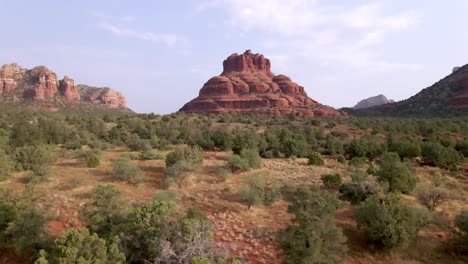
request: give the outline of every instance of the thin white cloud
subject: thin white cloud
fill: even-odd
[[[222,4],[222,0],[208,0],[206,1],[197,1],[197,3],[195,7],[195,12],[202,12],[209,9],[215,8],[221,5]]]
[[[107,22],[99,23],[100,28],[109,32],[116,36],[121,37],[125,37],[149,41],[156,43],[162,43],[169,47],[175,47],[178,43],[182,42],[186,42],[186,39],[175,34],[170,33],[166,34],[151,32],[139,32],[132,29],[127,28],[118,26]]]
[[[385,70],[419,70],[421,65],[389,62],[380,58],[379,54],[374,47],[384,42],[388,36],[410,28],[418,24],[421,19],[421,15],[413,10],[404,10],[400,12],[387,12],[384,2],[377,2],[356,6],[345,6],[329,5],[327,1],[313,0],[291,0],[287,1],[277,0],[251,1],[247,0],[224,0],[224,8],[230,24],[246,33],[264,32],[272,34],[276,38],[281,38],[281,48],[291,51],[321,63],[330,64],[341,64],[360,69]],[[266,41],[267,47],[275,47],[273,43]],[[276,48],[272,51],[277,53]]]

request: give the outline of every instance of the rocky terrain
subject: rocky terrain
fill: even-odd
[[[395,101],[391,99],[389,99],[384,95],[381,94],[376,96],[361,100],[352,108],[357,109],[361,109],[366,108],[383,105],[385,104],[392,103]]]
[[[51,109],[57,109],[65,107],[70,107],[75,108],[79,105],[84,104],[116,109],[127,109],[125,97],[121,94],[109,88],[97,88],[81,85],[76,85],[73,79],[66,76],[61,80],[58,79],[57,74],[50,70],[44,66],[37,66],[30,70],[21,68],[18,64],[5,64],[0,69],[0,101],[6,102],[23,103],[27,103],[41,107],[46,105]]]
[[[455,67],[451,74],[442,79],[431,86],[422,90],[415,95],[405,100],[394,103],[363,109],[359,109],[353,112],[354,114],[375,115],[425,115],[429,116],[464,115],[468,112],[468,65],[461,67]]]
[[[254,54],[249,50],[241,54],[234,53],[223,62],[223,71],[220,76],[213,77],[206,82],[199,92],[199,96],[183,106],[179,111],[198,113],[222,113],[229,112],[240,113],[238,112],[282,115],[311,116],[317,116],[321,117],[346,115],[345,113],[323,105],[315,101],[308,97],[303,87],[292,81],[288,76],[282,75],[276,75],[271,72],[271,61],[260,54]]]

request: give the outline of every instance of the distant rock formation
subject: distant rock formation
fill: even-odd
[[[439,116],[456,115],[468,115],[468,64],[454,70],[451,74],[442,79],[431,86],[424,89],[415,95],[405,100],[393,103],[360,110],[356,110],[356,114],[363,115],[395,115],[393,116],[410,115]]]
[[[453,68],[452,73],[453,73],[460,69],[462,67],[457,66]]]
[[[303,87],[294,82],[288,77],[284,75],[276,75],[271,72],[271,67],[270,60],[259,54],[253,54],[249,49],[242,54],[231,54],[223,63],[223,71],[220,76],[213,77],[206,82],[199,92],[199,96],[183,106],[179,111],[201,113],[223,113],[227,112],[240,113],[255,113],[281,115],[311,116],[318,116],[322,117],[331,116],[339,116],[346,115],[344,112],[338,111],[330,107],[322,105],[308,97]]]
[[[378,106],[394,102],[394,100],[389,99],[385,96],[381,94],[379,95],[362,100],[357,103],[353,108],[354,109],[361,109],[368,108],[376,106]]]
[[[59,81],[56,74],[44,66],[37,66],[30,70],[23,69],[15,63],[3,65],[0,69],[0,101],[7,102],[16,102],[27,101],[40,102],[42,101],[50,103],[48,107],[52,107],[51,105],[56,104],[62,106],[71,105],[86,102],[96,105],[101,105],[108,108],[118,108],[127,109],[125,97],[121,94],[109,88],[98,88],[86,86],[86,95],[83,99],[82,93],[79,88],[72,79],[67,76]]]
[[[74,82],[75,81],[71,79],[67,76],[65,76],[63,80],[60,81],[60,91],[63,97],[68,101],[79,101],[81,97],[77,87]]]

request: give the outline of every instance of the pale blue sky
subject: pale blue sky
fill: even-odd
[[[452,67],[468,63],[468,0],[365,1],[361,0],[288,0],[253,0],[122,1],[45,1],[0,0],[0,36],[0,64],[15,62],[27,68],[45,64],[62,78],[65,73],[77,82],[94,86],[109,86],[123,93],[132,109],[138,112],[168,113],[177,111],[186,102],[197,96],[199,90],[209,78],[221,73],[223,60],[232,53],[241,53],[248,49],[255,53],[262,53],[272,61],[272,72],[285,74],[304,87],[310,97],[322,103],[336,107],[351,106],[361,99],[382,93],[396,100],[405,99],[437,81],[451,72]]]

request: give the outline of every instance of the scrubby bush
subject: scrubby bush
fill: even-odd
[[[449,146],[450,147],[445,147],[439,143],[428,142],[423,145],[422,152],[423,157],[425,161],[435,166],[440,167],[447,167],[450,169],[455,169],[463,160],[461,156],[453,147]]]
[[[140,159],[143,160],[160,160],[165,158],[163,154],[158,153],[151,149],[147,149],[143,150],[140,156]]]
[[[112,166],[114,175],[118,180],[123,180],[128,181],[134,183],[138,183],[140,180],[139,176],[141,172],[141,170],[135,165],[132,162],[129,158],[123,157],[119,157],[112,162]]]
[[[343,155],[339,155],[341,156],[338,156],[337,161],[341,164],[345,164],[346,163],[346,159]]]
[[[241,188],[240,192],[240,196],[242,200],[246,203],[249,209],[254,205],[264,204],[269,205],[273,204],[274,202],[278,200],[281,194],[280,188],[274,183],[267,184],[262,176],[256,175],[250,175],[246,177],[247,187]]]
[[[129,263],[189,263],[195,257],[205,258],[213,260],[214,256],[214,245],[211,234],[211,228],[205,216],[199,213],[185,214],[179,211],[174,203],[166,202],[154,201],[135,209],[129,216],[125,228],[125,234],[122,235],[122,243],[125,247],[126,256]]]
[[[349,201],[353,204],[359,204],[370,196],[379,193],[381,190],[381,188],[375,177],[368,175],[364,173],[356,173],[351,175],[352,181],[347,183],[342,184],[339,188],[340,193],[342,194],[343,198]]]
[[[308,156],[308,164],[311,165],[317,166],[321,166],[325,165],[325,162],[321,154],[317,152],[314,152]]]
[[[362,206],[355,210],[354,216],[360,228],[363,229],[369,241],[384,249],[401,248],[408,247],[413,240],[417,237],[419,230],[427,224],[429,213],[424,209],[413,208],[402,203],[398,194],[389,193],[382,202],[377,196],[372,196],[367,199]]]
[[[85,161],[88,168],[95,168],[99,167],[100,163],[100,151],[96,149],[92,149],[94,150],[85,151],[82,156],[82,159]]]
[[[2,150],[0,148],[0,181],[5,180],[10,174],[13,170],[14,169],[14,165],[13,161],[8,154],[7,154]]]
[[[79,215],[81,220],[86,222],[91,232],[96,233],[100,236],[106,238],[110,238],[116,226],[124,221],[126,213],[127,206],[122,197],[121,192],[116,189],[113,185],[107,184],[100,184],[95,187],[93,199],[84,206]]]
[[[196,146],[194,147],[177,148],[175,151],[169,153],[166,157],[165,161],[166,165],[166,168],[168,168],[175,165],[176,163],[184,161],[195,166],[201,166],[201,165],[203,161],[203,153],[201,148]]]
[[[96,234],[90,234],[89,230],[85,228],[81,228],[79,229],[70,229],[63,232],[60,237],[55,240],[52,249],[50,256],[48,258],[48,262],[53,263],[88,263],[117,264],[125,264],[125,254],[119,249],[118,242],[119,242],[117,237],[111,240],[107,241]],[[44,261],[46,258],[43,253],[38,259]]]
[[[43,145],[33,145],[29,146],[20,147],[16,148],[14,154],[14,158],[17,164],[17,169],[27,170],[31,171],[27,177],[29,179],[36,182],[39,182],[43,180],[47,177],[49,173],[48,166],[54,162],[55,162],[56,158],[53,153],[51,148]]]
[[[180,199],[180,198],[178,193],[174,191],[161,191],[163,192],[158,192],[153,195],[153,200],[156,201],[168,202],[172,201],[176,201]]]
[[[321,179],[325,188],[330,189],[338,189],[342,184],[342,179],[341,175],[337,173],[338,174],[328,174],[322,175]]]
[[[388,150],[391,152],[396,152],[402,158],[412,158],[421,156],[421,145],[416,142],[412,142],[408,140],[393,140],[389,143]]]
[[[166,157],[166,167],[165,172],[168,177],[166,177],[165,185],[168,187],[172,182],[176,182],[179,187],[183,187],[182,186],[189,174],[187,173],[197,169],[201,167],[203,162],[203,153],[200,147],[195,147],[177,148],[176,150],[170,153]]]
[[[351,167],[359,167],[365,164],[367,164],[368,160],[364,157],[353,157],[350,161],[349,159],[348,165]]]
[[[291,204],[288,208],[288,212],[294,214],[293,224],[281,232],[279,236],[280,243],[286,255],[283,263],[340,263],[345,262],[346,258],[347,248],[345,243],[346,239],[341,229],[336,224],[334,218],[334,214],[336,210],[341,204],[335,197],[324,191],[317,189],[310,190],[304,187],[300,187],[293,195]]]
[[[240,153],[239,155],[235,154],[231,156],[228,160],[228,165],[231,169],[233,171],[245,171],[251,169],[257,169],[261,167],[261,159],[257,150],[255,149],[243,149]]]
[[[389,185],[389,191],[393,192],[398,191],[404,193],[409,193],[415,189],[416,183],[416,177],[412,174],[407,165],[401,162],[400,158],[397,153],[389,152],[384,155],[383,158],[380,171],[377,173],[379,177],[379,181],[383,182],[387,182]]]
[[[455,217],[455,229],[453,229],[455,240],[460,246],[464,248],[464,250],[468,250],[468,211],[462,211],[460,214]]]
[[[419,187],[416,191],[416,196],[417,198],[420,202],[422,204],[427,208],[432,211],[439,206],[448,200],[449,196],[448,192],[440,188],[431,186],[429,187],[423,186],[425,187]]]

